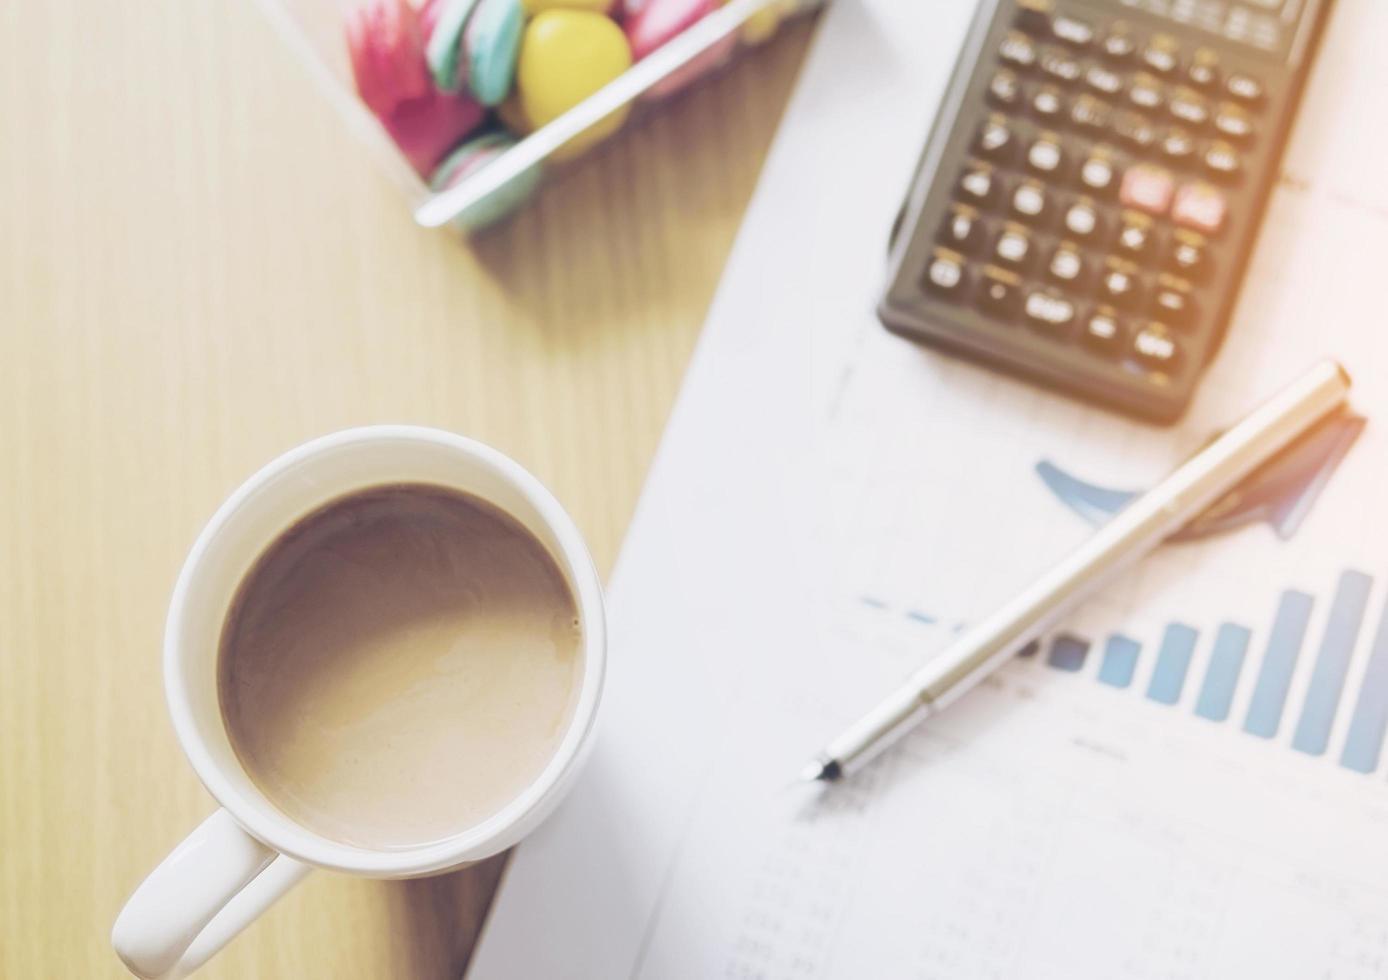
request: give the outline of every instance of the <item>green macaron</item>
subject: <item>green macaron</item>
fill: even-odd
[[[442,6],[426,46],[426,60],[435,85],[440,91],[457,92],[462,86],[463,80],[460,76],[460,63],[462,55],[462,39],[464,28],[478,0],[442,0]]]
[[[465,25],[461,46],[466,66],[467,83],[472,95],[483,105],[493,107],[499,105],[510,92],[513,84],[525,18],[521,0],[477,0],[477,4]]]
[[[477,231],[506,217],[523,205],[532,195],[541,180],[541,167],[537,164],[521,172],[488,195],[465,209],[453,219],[453,225],[466,232]],[[435,171],[431,179],[431,187],[436,192],[441,192],[462,182],[499,157],[516,144],[516,140],[506,132],[492,131],[466,141],[445,159]]]

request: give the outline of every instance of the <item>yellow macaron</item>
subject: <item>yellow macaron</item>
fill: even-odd
[[[553,9],[541,11],[528,22],[522,39],[516,78],[520,104],[525,119],[536,128],[544,126],[622,74],[632,65],[631,50],[623,30],[610,17],[589,10]],[[574,138],[554,155],[562,160],[579,154],[619,129],[629,110],[624,106]]]

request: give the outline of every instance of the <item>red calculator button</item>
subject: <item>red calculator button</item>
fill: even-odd
[[[1221,191],[1209,184],[1197,182],[1182,185],[1176,193],[1172,210],[1172,217],[1176,224],[1209,235],[1217,234],[1224,222],[1227,212],[1227,200]]]
[[[1128,169],[1124,175],[1120,190],[1120,201],[1124,206],[1156,215],[1164,214],[1171,205],[1174,189],[1174,181],[1170,172],[1160,167],[1148,164],[1139,164]]]

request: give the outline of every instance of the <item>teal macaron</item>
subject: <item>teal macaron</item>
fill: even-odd
[[[523,205],[533,194],[541,179],[541,167],[537,164],[515,176],[493,192],[467,208],[453,219],[453,225],[466,232],[477,231],[506,217]],[[466,141],[448,156],[435,171],[431,179],[431,187],[436,193],[455,186],[493,161],[516,144],[516,140],[506,132],[493,131]]]
[[[443,92],[456,92],[461,88],[463,80],[460,76],[461,40],[465,26],[478,0],[442,0],[441,8],[426,44],[425,53],[430,73],[436,87]]]
[[[442,91],[455,92],[466,87],[477,101],[488,107],[499,105],[509,93],[512,87],[525,19],[521,0],[443,0],[443,5],[426,46],[426,59],[435,85]]]
[[[479,0],[465,26],[461,45],[467,69],[467,84],[473,96],[483,105],[493,107],[500,104],[511,91],[518,59],[525,19],[521,0]]]

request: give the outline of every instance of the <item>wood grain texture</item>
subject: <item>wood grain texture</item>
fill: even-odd
[[[181,756],[164,709],[158,656],[167,597],[188,546],[222,498],[265,460],[307,438],[349,425],[385,421],[428,423],[475,435],[514,456],[548,483],[578,520],[603,571],[609,570],[809,32],[803,24],[548,184],[534,208],[474,245],[418,228],[250,3],[47,0],[0,4],[0,680],[0,977],[123,977],[106,937],[118,908],[143,875],[214,807]],[[461,972],[500,869],[498,862],[419,883],[381,883],[316,874],[231,946],[202,974],[209,978],[453,978]]]

